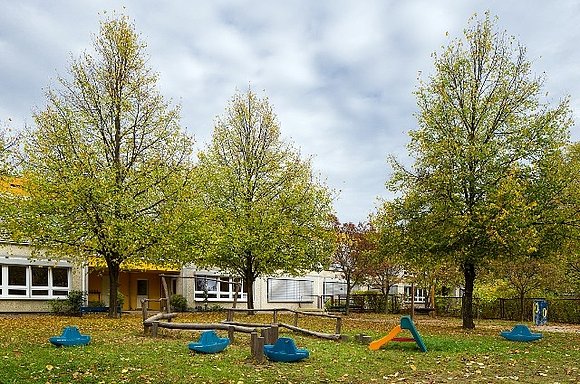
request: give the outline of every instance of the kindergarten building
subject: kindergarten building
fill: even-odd
[[[50,300],[65,299],[70,291],[79,290],[87,293],[87,304],[108,306],[109,301],[109,279],[107,269],[96,265],[79,265],[69,261],[52,259],[41,252],[33,255],[31,247],[25,244],[0,240],[0,313],[41,313],[50,311]],[[246,294],[241,280],[216,270],[201,270],[191,266],[179,270],[144,264],[125,267],[119,276],[119,291],[124,297],[123,310],[140,310],[144,299],[147,299],[149,310],[161,310],[160,299],[166,297],[163,280],[170,296],[181,293],[186,299],[190,308],[211,309],[216,307],[229,308],[236,302],[237,307],[246,308]],[[311,272],[299,277],[281,276],[271,276],[257,279],[254,285],[254,308],[268,308],[311,309],[323,310],[330,300],[346,295],[346,285],[339,271],[327,271]],[[410,295],[410,286],[400,284],[391,289],[391,294]],[[422,288],[415,291],[415,303],[424,303],[426,292]],[[236,282],[239,290],[235,301],[236,290]]]
[[[87,293],[87,305],[107,306],[109,302],[109,282],[108,271],[105,266],[92,261],[87,264],[80,264],[65,260],[56,260],[41,251],[34,253],[28,244],[14,242],[0,237],[0,313],[24,313],[49,312],[51,300],[66,298],[70,291],[77,290]],[[143,300],[147,300],[149,310],[161,310],[161,299],[166,297],[165,286],[169,295],[182,294],[191,308],[231,307],[234,303],[241,308],[246,307],[246,295],[241,280],[217,270],[201,270],[191,266],[179,270],[142,263],[125,265],[119,276],[119,291],[124,297],[123,310],[140,310]],[[301,277],[281,276],[270,276],[257,279],[254,284],[254,308],[324,309],[331,299],[346,296],[346,284],[338,270],[326,270],[319,272],[310,272]],[[0,191],[20,195],[22,190],[17,179],[0,179]],[[411,286],[403,284],[391,288],[391,294],[410,296]],[[426,291],[418,288],[415,292],[415,303],[425,302]],[[358,286],[355,290],[367,289]],[[236,284],[240,290],[236,294]]]

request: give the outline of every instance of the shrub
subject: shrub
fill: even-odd
[[[117,306],[122,310],[125,299],[124,295],[121,292],[117,291]]]
[[[172,308],[179,312],[183,312],[187,311],[187,300],[184,296],[179,294],[176,294],[170,297],[170,304]]]
[[[80,316],[81,312],[81,308],[84,304],[86,295],[85,292],[78,290],[71,290],[68,294],[66,299],[62,300],[61,299],[57,299],[49,301],[49,306],[52,313],[68,315],[75,315]]]

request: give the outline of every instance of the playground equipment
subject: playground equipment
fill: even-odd
[[[264,345],[263,350],[264,354],[271,360],[281,362],[293,362],[301,360],[307,358],[309,355],[309,351],[306,349],[298,349],[293,339],[285,337],[281,337],[272,345]]]
[[[160,329],[191,330],[226,330],[231,344],[234,340],[234,333],[241,333],[250,334],[250,342],[251,356],[259,363],[263,363],[266,359],[263,346],[275,344],[278,339],[279,327],[321,338],[338,341],[346,338],[341,333],[342,317],[331,315],[297,311],[284,308],[266,309],[241,309],[231,308],[227,309],[227,320],[220,323],[188,323],[172,322],[178,313],[158,313],[148,318],[147,301],[143,301],[143,321],[144,333],[157,338]],[[336,323],[334,327],[335,333],[324,333],[298,327],[299,317],[311,317],[309,316],[323,317],[331,320]],[[267,324],[261,323],[246,323],[233,321],[235,312],[253,313],[268,312],[273,312],[272,322]],[[278,315],[283,312],[290,312],[293,316],[293,325],[279,322]]]
[[[89,335],[81,335],[77,326],[66,326],[63,330],[60,336],[54,336],[49,338],[49,340],[53,345],[58,346],[71,346],[86,345],[90,342],[91,338]]]
[[[400,321],[400,324],[396,326],[385,336],[379,339],[374,341],[369,344],[369,349],[374,350],[378,350],[382,346],[390,341],[406,342],[410,342],[415,341],[419,348],[423,352],[427,352],[427,349],[425,345],[421,336],[417,330],[412,319],[408,316],[403,316]],[[399,338],[395,337],[403,330],[409,330],[413,337],[411,338]]]
[[[210,354],[213,353],[217,353],[223,351],[230,343],[229,338],[220,338],[214,330],[203,331],[198,341],[189,343],[189,349],[197,352]]]
[[[503,331],[499,334],[506,339],[511,341],[515,341],[526,342],[538,340],[544,336],[540,333],[532,333],[528,327],[522,324],[518,324],[510,331]]]

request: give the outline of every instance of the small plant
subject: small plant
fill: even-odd
[[[170,297],[170,304],[172,308],[178,312],[183,312],[187,311],[188,303],[187,305],[187,300],[184,296],[179,294],[176,294]]]
[[[125,299],[124,295],[121,292],[117,291],[117,306],[122,310]]]

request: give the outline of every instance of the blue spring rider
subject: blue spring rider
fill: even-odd
[[[228,346],[230,342],[229,338],[219,338],[215,330],[203,331],[198,341],[189,343],[189,349],[197,352],[209,354],[213,353],[217,353],[222,351]]]
[[[265,345],[263,349],[265,355],[271,360],[281,362],[293,362],[301,360],[307,358],[309,355],[309,351],[306,349],[298,349],[293,339],[286,337],[282,337],[277,340],[275,344],[271,345]]]
[[[63,330],[61,336],[54,336],[49,338],[49,340],[53,345],[58,346],[73,346],[86,345],[90,342],[91,338],[89,335],[82,335],[79,330],[77,326],[66,326]]]
[[[499,334],[508,340],[513,341],[527,342],[541,339],[544,336],[540,333],[532,333],[528,327],[522,324],[518,324],[510,331],[503,331]]]

